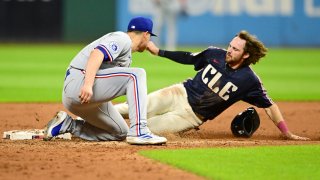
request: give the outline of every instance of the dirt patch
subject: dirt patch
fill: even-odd
[[[320,144],[320,131],[319,127],[320,107],[320,102],[280,102],[277,103],[286,119],[290,130],[298,135],[309,137],[313,141],[291,141],[285,140],[276,127],[263,111],[262,109],[258,109],[261,119],[261,123],[260,127],[251,139],[234,138],[231,133],[230,128],[230,122],[237,113],[245,109],[249,105],[244,103],[238,103],[226,111],[213,121],[209,121],[200,127],[200,130],[194,130],[179,134],[168,134],[167,137],[169,141],[166,145],[158,146],[133,146],[123,142],[88,142],[77,139],[67,140],[57,140],[46,142],[39,140],[33,140],[15,141],[0,139],[0,171],[1,179],[75,179],[79,180],[84,179],[148,179],[203,179],[202,177],[177,169],[143,157],[136,153],[140,150],[153,149],[165,149],[188,148],[211,147],[250,146],[269,145]],[[43,128],[49,119],[59,110],[65,110],[61,104],[55,103],[20,103],[16,104],[12,103],[2,103],[0,106],[0,128],[1,136],[4,131],[19,129],[33,129]]]

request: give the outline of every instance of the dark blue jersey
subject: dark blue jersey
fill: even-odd
[[[263,87],[261,81],[249,66],[244,66],[235,70],[229,67],[225,60],[226,56],[226,50],[214,47],[211,47],[196,55],[189,54],[185,52],[183,55],[174,59],[164,55],[163,56],[184,64],[194,64],[195,70],[198,71],[193,79],[188,79],[184,84],[187,92],[189,104],[190,104],[194,112],[204,117],[204,120],[208,120],[213,119],[237,101],[241,100],[258,107],[263,108],[270,107],[273,103],[271,99],[267,95],[266,91]],[[183,57],[186,60],[182,60]]]

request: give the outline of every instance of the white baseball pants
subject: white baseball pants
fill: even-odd
[[[195,128],[201,125],[203,122],[196,116],[188,102],[187,98],[187,94],[185,88],[182,84],[176,84],[156,91],[148,94],[147,99],[147,118],[148,126],[151,131],[156,134],[173,133],[184,131]],[[115,107],[120,113],[123,117],[127,117],[128,113],[128,104],[126,103],[116,104]]]

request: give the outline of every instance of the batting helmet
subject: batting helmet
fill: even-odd
[[[244,137],[248,138],[252,136],[253,134],[258,128],[260,124],[260,120],[259,116],[257,112],[253,107],[249,107],[244,111],[240,113],[235,117],[231,123],[231,130],[234,136],[239,137]]]

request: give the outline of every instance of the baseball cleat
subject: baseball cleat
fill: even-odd
[[[138,136],[127,136],[126,140],[128,144],[143,145],[157,145],[164,144],[168,141],[167,140],[165,137],[161,137],[151,133],[147,133],[149,134],[146,134]]]
[[[68,114],[67,113],[63,111],[59,111],[55,116],[54,118],[49,121],[45,129],[44,130],[44,136],[43,140],[48,141],[52,139],[52,138],[61,134],[60,132],[63,122],[68,118]]]

